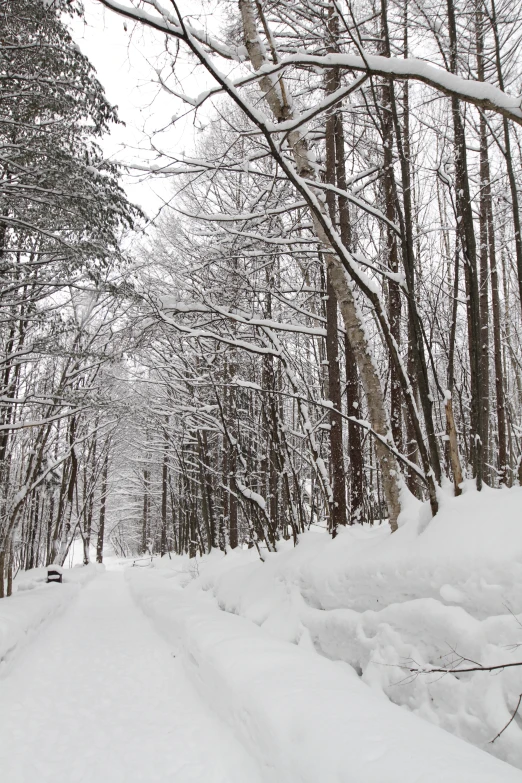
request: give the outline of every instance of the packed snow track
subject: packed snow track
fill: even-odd
[[[100,575],[84,588],[62,616],[52,622],[20,654],[0,681],[0,767],[2,780],[12,783],[163,783],[257,783],[261,780],[254,762],[224,726],[215,719],[185,678],[181,662],[174,658],[170,648],[132,601],[122,572],[108,572]]]

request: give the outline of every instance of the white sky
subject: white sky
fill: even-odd
[[[125,122],[125,126],[115,126],[103,143],[105,154],[121,162],[146,162],[154,157],[151,147],[151,139],[160,144],[163,150],[180,154],[185,150],[188,156],[192,152],[194,133],[192,116],[179,120],[173,127],[171,120],[182,108],[182,102],[164,92],[154,81],[156,77],[154,68],[164,51],[164,37],[158,33],[138,26],[111,12],[95,0],[85,0],[85,18],[73,20],[69,25],[81,50],[91,61],[111,103],[117,106],[120,119]],[[145,175],[124,176],[124,183],[130,199],[144,208],[147,214],[152,217],[173,190],[166,180]],[[191,92],[197,95],[209,85],[201,71],[193,73],[190,64],[182,64],[184,82],[188,82]],[[184,92],[189,91],[184,83]]]

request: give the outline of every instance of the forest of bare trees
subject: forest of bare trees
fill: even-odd
[[[522,145],[522,9],[516,0],[348,0],[246,0],[202,3],[198,13],[181,3],[99,1],[133,25],[153,28],[165,48],[151,77],[172,102],[172,120],[200,128],[183,156],[152,138],[150,176],[167,179],[171,195],[154,226],[129,204],[118,181],[118,167],[105,160],[98,144],[116,118],[89,64],[67,32],[65,14],[80,12],[73,3],[0,0],[0,374],[0,595],[9,594],[15,570],[65,560],[73,540],[83,542],[86,562],[92,545],[100,562],[105,541],[119,554],[139,556],[255,546],[261,553],[317,524],[335,534],[347,524],[388,524],[394,532],[413,493],[436,515],[442,491],[458,494],[465,479],[500,488],[522,483]]]

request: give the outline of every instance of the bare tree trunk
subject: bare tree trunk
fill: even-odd
[[[429,474],[433,473],[436,483],[440,485],[441,477],[440,457],[433,419],[433,400],[430,391],[429,377],[424,347],[423,329],[416,302],[415,252],[413,235],[414,215],[412,200],[412,181],[410,161],[409,94],[407,85],[404,92],[403,107],[403,130],[400,124],[393,81],[391,81],[388,95],[395,129],[395,137],[401,170],[404,214],[400,207],[398,195],[395,195],[395,211],[399,220],[401,232],[402,257],[406,280],[407,292],[409,346],[414,367],[421,405],[425,422],[429,453],[429,459],[425,451],[423,436],[415,416],[416,397],[410,379],[403,388],[408,406],[408,415],[415,430],[417,444],[425,472]],[[387,0],[381,0],[381,22],[386,56],[391,56],[387,14]],[[428,488],[432,510],[434,514],[438,507],[435,487],[432,481],[428,478]],[[389,167],[388,172],[390,188],[397,192],[393,167]],[[407,32],[405,29],[404,38],[405,53],[407,51]]]
[[[449,441],[449,451],[454,483],[454,493],[456,497],[462,493],[461,485],[463,478],[458,447],[457,434],[454,418],[451,397],[448,397],[445,402],[445,407],[447,423],[447,429]]]
[[[32,569],[34,566],[36,537],[40,526],[39,511],[39,506],[40,502],[39,493],[36,491],[33,495],[32,504],[31,527],[30,525],[29,540],[29,549],[26,564],[26,569]]]
[[[364,498],[364,473],[363,446],[360,428],[351,420],[348,426],[350,468],[350,523],[363,523],[365,519]],[[360,386],[356,363],[352,348],[347,337],[345,343],[347,415],[360,420],[362,415],[361,406]]]
[[[198,446],[198,461],[200,484],[202,512],[207,546],[206,551],[210,552],[212,548],[211,539],[212,535],[211,531],[210,516],[208,502],[206,467],[202,444],[201,432],[198,428],[196,435]]]
[[[149,472],[146,467],[143,472],[143,496],[142,519],[141,544],[141,554],[145,554],[148,550],[149,528],[149,491],[148,487],[149,483]]]
[[[363,448],[360,428],[352,421],[348,422],[348,450],[350,470],[350,523],[364,523],[364,471]],[[361,408],[361,386],[357,368],[356,358],[347,334],[345,334],[344,348],[345,352],[346,398],[347,415],[353,418],[360,419],[362,415]],[[336,114],[335,130],[336,152],[336,170],[337,186],[342,190],[347,190],[344,129],[341,116]],[[338,197],[339,230],[342,242],[350,250],[352,243],[351,228],[348,201],[342,197]]]
[[[7,575],[6,596],[9,597],[12,595],[13,583],[13,570],[14,562],[13,564],[14,557],[13,546],[11,542],[11,546],[9,550],[7,566]]]
[[[330,415],[330,451],[332,486],[332,495],[329,507],[331,532],[334,538],[339,526],[345,526],[347,521],[346,496],[343,444],[342,403],[339,358],[338,329],[338,310],[335,290],[329,270],[327,268],[326,277],[326,351],[328,366],[328,399],[334,405]],[[326,123],[326,181],[335,187],[337,174],[336,157],[336,136],[335,131],[337,123],[343,121],[337,113],[330,113]],[[326,76],[326,95],[335,92],[340,86],[339,69],[330,69]],[[333,52],[337,41],[338,27],[338,17],[330,7],[329,12],[329,31],[333,39],[327,50]],[[336,197],[333,191],[328,191],[326,196],[328,209],[332,223],[336,224]]]
[[[4,584],[5,576],[5,561],[6,559],[5,550],[0,551],[0,599],[5,597],[5,582]]]
[[[168,486],[168,445],[167,434],[165,430],[164,436],[165,440],[162,464],[162,477],[161,510],[161,524],[160,547],[160,556],[163,557],[167,551],[167,508]]]
[[[207,546],[209,550],[218,548],[218,531],[215,516],[212,481],[209,469],[209,459],[207,433],[206,430],[198,430],[197,436],[198,440],[202,500],[203,510],[207,532]]]
[[[414,333],[412,317],[408,317],[408,327],[407,372],[411,383],[413,395],[418,404],[419,398],[415,367],[415,355],[414,346],[416,338]],[[402,102],[404,135],[403,148],[404,162],[409,169],[411,159],[409,123],[409,83],[407,80],[403,86],[403,98]],[[418,452],[415,427],[411,414],[408,408],[405,418],[405,425],[407,446],[406,453],[410,462],[418,464]],[[403,9],[403,57],[407,58],[409,54],[409,39],[408,0],[404,0]],[[406,483],[410,491],[418,498],[421,494],[418,480],[413,470],[407,468],[406,477]],[[409,295],[415,298],[415,279]]]
[[[194,559],[197,554],[197,542],[196,538],[197,532],[197,525],[196,514],[197,514],[195,498],[195,494],[192,490],[191,495],[192,501],[190,505],[189,516],[189,533],[188,552],[189,558]]]
[[[479,215],[480,241],[479,264],[480,271],[479,292],[479,305],[481,325],[481,335],[480,352],[482,395],[480,402],[482,409],[483,430],[482,435],[483,441],[482,445],[484,466],[483,471],[484,479],[488,480],[489,472],[489,408],[489,299],[488,293],[489,283],[488,256],[488,199],[490,183],[487,130],[484,114],[480,115],[480,184]],[[483,11],[477,7],[476,17],[477,73],[479,81],[485,81],[484,60]]]
[[[93,442],[90,462],[91,468],[90,483],[87,482],[87,464],[85,471],[85,486],[89,488],[90,494],[87,503],[85,513],[85,519],[83,543],[84,550],[83,565],[88,565],[90,561],[90,547],[91,539],[95,489],[97,468],[96,459],[97,454],[98,428],[99,419],[96,417],[93,435]]]
[[[457,223],[457,231],[462,251],[466,285],[471,388],[471,430],[470,447],[474,475],[478,491],[482,488],[484,430],[482,401],[481,326],[476,245],[474,229],[467,161],[465,130],[458,98],[452,98],[452,106],[455,152],[455,176]],[[449,37],[450,41],[450,70],[457,74],[457,29],[453,0],[447,0]]]
[[[396,193],[393,164],[393,123],[392,100],[393,83],[385,79],[381,88],[382,102],[380,107],[383,156],[383,174],[382,181],[386,216],[389,222],[386,226],[386,261],[391,272],[395,274],[399,272],[397,237],[390,224],[397,224],[397,217],[395,205]],[[396,364],[390,356],[390,377],[391,427],[394,441],[399,451],[403,452],[402,421],[402,399],[400,378]],[[401,312],[402,306],[400,289],[398,284],[389,279],[388,284],[388,309],[391,332],[398,348],[401,342]],[[386,5],[383,0],[381,12],[383,30],[384,56],[390,56],[387,34]]]
[[[71,522],[73,507],[74,495],[76,488],[78,472],[78,462],[74,446],[76,435],[76,417],[72,417],[69,426],[69,438],[71,466],[69,479],[68,483],[64,519],[61,530],[61,535],[60,544],[58,552],[57,561],[60,565],[64,564],[70,546],[69,535],[71,528]]]
[[[223,435],[222,451],[223,455],[222,462],[222,514],[220,519],[219,540],[219,548],[224,552],[226,547],[226,533],[228,525],[230,510],[230,494],[229,490],[230,482],[229,449],[228,439]]]
[[[340,259],[331,247],[325,232],[315,215],[312,215],[315,231],[325,250],[328,272],[335,291],[348,336],[356,357],[362,382],[365,390],[372,428],[387,441],[391,435],[385,409],[382,389],[367,340],[366,334],[352,288]],[[397,528],[397,521],[400,511],[400,489],[398,465],[394,456],[380,440],[376,440],[376,449],[382,472],[383,484],[387,502],[390,525],[393,531]],[[247,51],[255,71],[259,70],[266,62],[265,53],[258,36],[255,10],[251,0],[239,0]],[[286,120],[292,115],[280,80],[278,90],[270,78],[264,76],[259,82],[268,103],[277,119]],[[298,130],[288,133],[288,140],[293,152],[298,174],[307,179],[314,179],[315,173],[305,141]]]
[[[102,478],[100,504],[99,524],[98,528],[96,554],[96,563],[103,563],[103,553],[105,530],[106,508],[107,489],[108,477],[109,453],[109,444],[107,444],[102,473]]]
[[[229,544],[232,549],[236,548],[238,545],[238,505],[236,493],[231,493],[229,497]],[[229,464],[230,476],[235,476],[237,469],[237,456],[235,450],[232,449],[229,457]]]
[[[453,411],[453,403],[452,398],[454,383],[454,360],[457,314],[459,286],[459,259],[458,246],[457,244],[455,255],[455,262],[453,292],[453,299],[451,313],[451,321],[449,341],[448,364],[448,377],[447,382],[449,395],[446,396],[445,406],[446,420],[446,427],[448,438],[448,446],[449,460],[453,476],[455,497],[462,493],[461,485],[463,478],[458,445],[457,434]]]
[[[332,501],[330,510],[332,535],[335,537],[338,526],[345,526],[347,521],[346,510],[346,498],[343,439],[342,417],[340,413],[342,409],[338,340],[337,303],[330,275],[327,273],[327,300],[326,304],[327,322],[327,335],[326,339],[327,349],[328,373],[329,384],[328,388],[330,401],[334,407],[330,414],[330,449],[332,484]]]
[[[488,173],[487,203],[489,258],[491,277],[492,311],[495,381],[498,448],[498,458],[497,462],[499,482],[500,486],[506,483],[508,460],[506,433],[506,419],[504,385],[504,372],[502,352],[501,319],[501,309],[499,289],[499,284],[492,205],[491,200],[490,178]]]
[[[414,465],[418,465],[418,450],[415,426],[408,409],[405,417],[406,441],[406,454],[410,462]],[[408,325],[407,370],[411,385],[414,398],[418,401],[419,395],[417,379],[416,366],[413,349],[414,339],[412,332],[410,319]],[[406,474],[406,483],[410,491],[418,498],[422,498],[422,492],[420,488],[418,478],[414,470],[408,468]]]
[[[520,217],[520,209],[516,177],[511,148],[511,139],[508,119],[503,118],[504,151],[511,197],[513,216],[514,237],[517,266],[517,273],[520,302],[522,307],[522,229]],[[490,21],[494,37],[495,51],[495,60],[497,73],[498,85],[503,92],[505,87],[502,65],[501,47],[497,21],[495,0],[491,0],[491,9],[492,9]]]

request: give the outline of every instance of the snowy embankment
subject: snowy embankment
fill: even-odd
[[[489,742],[509,719],[522,689],[522,670],[516,667],[493,675],[485,672],[407,677],[400,666],[412,658],[419,666],[447,664],[450,649],[485,666],[522,659],[513,646],[522,641],[522,490],[473,492],[470,488],[461,499],[444,499],[439,517],[427,524],[422,508],[410,509],[410,520],[392,537],[385,528],[348,530],[334,541],[319,533],[308,533],[296,549],[285,548],[261,564],[251,549],[223,556],[217,553],[194,564],[183,558],[165,559],[154,569],[130,569],[127,573],[135,598],[183,658],[191,679],[274,780],[296,783],[378,783],[430,783],[522,781],[522,773],[457,738],[461,737],[520,766],[520,730],[517,718],[493,745]]]
[[[62,610],[77,594],[81,585],[93,578],[100,566],[92,565],[70,569],[61,569],[63,573],[63,584],[46,584],[47,568],[38,568],[23,572],[16,578],[12,597],[0,599],[0,675],[16,654],[34,634],[38,632],[47,622],[52,617]]]
[[[225,611],[244,616],[275,636],[313,649],[330,659],[348,662],[369,686],[386,694],[393,702],[522,769],[522,711],[498,739],[491,741],[510,719],[522,690],[522,666],[499,671],[409,676],[400,666],[456,668],[461,656],[485,666],[522,661],[522,489],[473,491],[469,486],[461,498],[442,497],[440,514],[431,521],[424,517],[425,508],[409,509],[410,520],[392,536],[386,528],[363,529],[355,527],[342,532],[334,542],[322,533],[308,533],[296,549],[286,546],[261,564],[253,552],[236,552],[224,558],[213,556],[199,564],[199,577],[186,586],[189,592],[207,591]],[[459,668],[476,664],[463,662]]]

